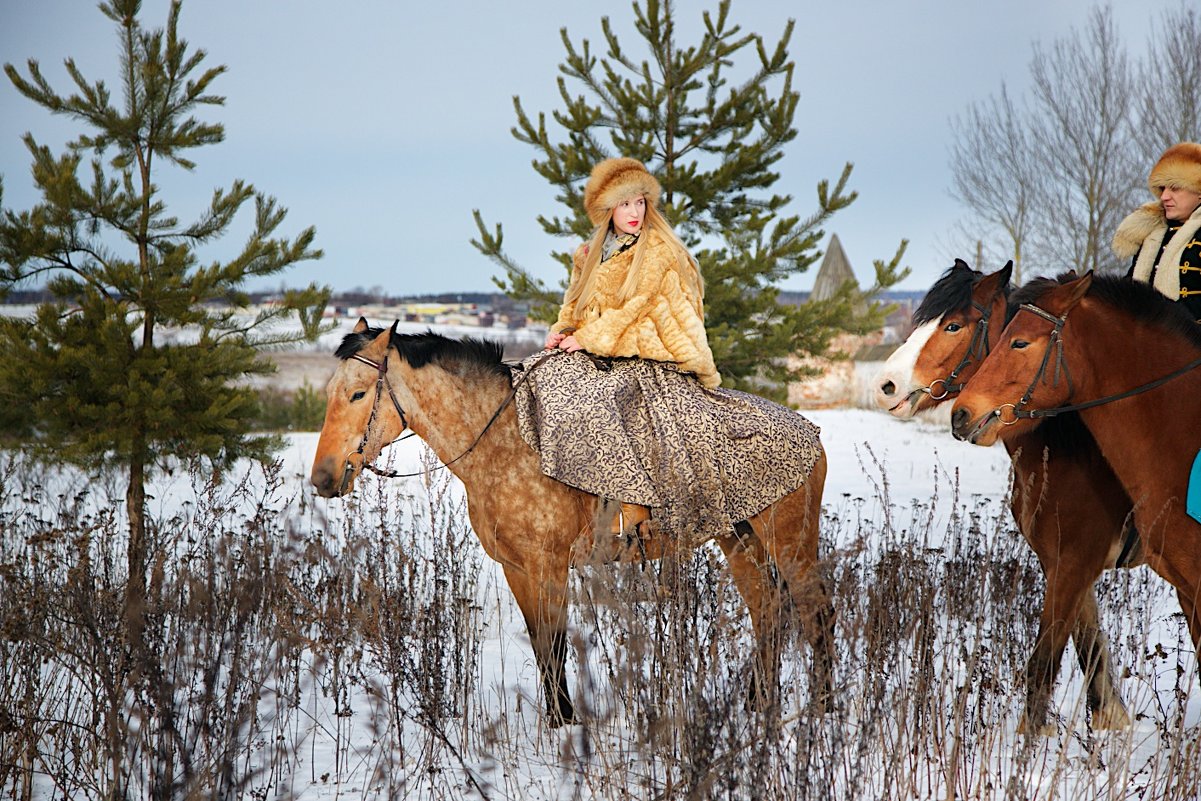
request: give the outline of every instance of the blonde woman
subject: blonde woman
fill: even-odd
[[[695,260],[657,208],[661,186],[641,162],[630,158],[613,158],[597,163],[584,189],[584,208],[596,230],[574,253],[572,276],[560,311],[546,338],[546,351],[523,362],[516,403],[523,438],[540,454],[542,471],[553,478],[616,503],[603,507],[617,513],[610,527],[615,532],[636,530],[649,515],[660,532],[699,540],[728,533],[735,523],[749,518],[802,485],[822,453],[817,428],[796,413],[754,395],[719,388],[721,381],[705,334],[702,278]]]
[[[714,388],[722,383],[706,338],[703,316],[703,283],[697,264],[657,208],[660,185],[641,163],[628,157],[605,160],[595,167],[584,191],[585,210],[596,228],[591,239],[574,253],[572,277],[560,313],[547,338],[545,347],[573,352],[581,349],[599,357],[634,357],[673,363],[683,372],[693,373],[705,387]]]

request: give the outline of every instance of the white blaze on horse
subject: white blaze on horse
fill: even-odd
[[[1104,634],[1100,630],[1093,584],[1105,568],[1137,564],[1140,551],[1136,535],[1125,525],[1133,504],[1077,415],[1066,415],[1004,440],[1013,464],[1014,484],[1009,506],[1021,532],[1037,555],[1047,581],[1037,640],[1026,667],[1027,695],[1020,729],[1052,734],[1055,728],[1046,723],[1048,703],[1070,633],[1087,683],[1087,701],[1094,729],[1128,727],[1130,720],[1117,691]],[[1009,313],[1011,263],[988,276],[971,269],[964,261],[958,260],[929,291],[913,316],[918,327],[885,364],[876,380],[876,406],[903,420],[957,398],[964,388],[973,386],[982,361],[996,347]]]
[[[567,641],[567,583],[571,566],[592,551],[594,540],[608,539],[607,529],[595,535],[599,498],[544,476],[537,455],[521,437],[512,403],[513,383],[499,345],[477,340],[452,340],[435,334],[399,335],[394,329],[371,328],[362,318],[336,351],[342,361],[327,385],[327,408],[310,478],[320,495],[333,498],[351,492],[361,471],[408,428],[421,437],[466,487],[470,521],[486,553],[501,565],[527,626],[540,673],[551,726],[576,721],[565,673]],[[770,572],[774,565],[800,613],[814,652],[813,686],[823,698],[831,692],[833,614],[828,594],[817,574],[818,540],[826,462],[823,452],[805,484],[716,540],[727,558],[733,580],[748,606],[757,641],[757,674],[749,683],[753,697],[764,704],[773,699],[778,681],[782,600]],[[652,553],[671,547],[660,542]]]

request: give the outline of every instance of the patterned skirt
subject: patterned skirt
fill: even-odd
[[[736,521],[746,520],[804,484],[821,453],[818,427],[796,412],[752,394],[732,390],[704,388],[693,375],[679,372],[673,364],[632,358],[599,359],[583,352],[543,354],[529,357],[514,369],[515,401],[522,437],[540,456],[542,471],[552,478],[597,496],[651,507],[657,528],[670,535],[699,541],[728,533]]]

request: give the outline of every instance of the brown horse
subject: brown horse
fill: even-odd
[[[1201,649],[1201,525],[1186,513],[1185,504],[1191,465],[1201,446],[1201,369],[1201,331],[1181,305],[1166,299],[1148,285],[1112,276],[1094,277],[1091,272],[1080,279],[1073,275],[1033,281],[1013,294],[1018,310],[1003,332],[999,343],[953,406],[952,427],[956,437],[982,445],[1024,434],[1067,409],[1077,409],[1134,504],[1134,516],[1148,565],[1175,587],[1195,648]]]
[[[370,328],[362,318],[336,351],[342,362],[328,383],[326,414],[310,477],[320,496],[335,497],[350,492],[359,473],[408,428],[422,438],[466,487],[470,522],[488,556],[500,563],[527,625],[538,666],[551,726],[576,721],[566,680],[567,584],[570,567],[592,551],[594,539],[609,541],[608,528],[597,523],[602,503],[595,497],[547,477],[540,471],[538,455],[521,437],[511,399],[511,375],[497,344],[474,340],[455,341],[432,333],[399,336],[394,329]],[[814,686],[823,697],[831,692],[833,614],[829,596],[817,574],[818,536],[827,460],[822,454],[804,485],[718,539],[738,589],[748,605],[757,642],[757,676],[752,676],[751,693],[761,703],[774,696],[780,661],[781,598],[769,575],[774,565],[805,620],[805,630],[814,650]]]
[[[1046,724],[1047,705],[1070,632],[1085,679],[1093,728],[1124,728],[1131,722],[1114,684],[1106,638],[1099,628],[1093,583],[1105,568],[1115,566],[1124,543],[1122,532],[1132,504],[1077,415],[1066,415],[1004,441],[1015,471],[1010,507],[1021,533],[1037,555],[1047,582],[1036,645],[1026,666],[1026,700],[1020,730],[1054,733],[1054,727]],[[981,361],[999,340],[1008,312],[1012,263],[988,276],[974,270],[959,259],[930,290],[913,316],[917,329],[886,363],[876,381],[876,404],[903,420],[955,398],[965,385],[971,385]],[[1124,567],[1132,562],[1128,553]]]

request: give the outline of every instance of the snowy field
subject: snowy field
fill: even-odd
[[[483,734],[466,724],[449,734],[458,755],[439,764],[445,790],[430,796],[387,785],[388,772],[422,771],[429,752],[410,753],[391,768],[377,748],[395,722],[380,713],[380,697],[360,690],[338,698],[312,687],[299,705],[310,725],[297,732],[304,744],[289,756],[291,768],[271,785],[271,797],[322,799],[404,797],[470,797],[509,798],[638,798],[637,788],[604,791],[605,760],[630,758],[620,751],[606,753],[604,736],[582,741],[578,727],[548,730],[541,712],[538,679],[524,625],[499,570],[468,533],[460,557],[478,562],[478,666],[468,704],[474,721],[497,721]],[[1154,649],[1164,654],[1156,671],[1139,670],[1118,680],[1134,723],[1131,731],[1092,733],[1083,710],[1080,671],[1066,654],[1052,703],[1060,733],[1027,746],[1015,730],[1020,704],[1020,677],[1010,676],[997,680],[1012,688],[991,713],[995,728],[975,734],[991,745],[966,753],[986,764],[963,766],[963,778],[945,775],[956,754],[908,755],[916,774],[929,773],[911,789],[883,786],[878,776],[843,777],[831,797],[861,797],[946,798],[948,785],[970,787],[969,798],[1181,798],[1156,791],[1165,781],[1166,752],[1196,739],[1201,729],[1201,702],[1194,659],[1175,600],[1163,582],[1142,568],[1125,572],[1150,587],[1147,603],[1123,620],[1102,604],[1102,626],[1120,648],[1115,660],[1119,666],[1148,659],[1142,653]],[[932,555],[952,548],[936,538],[965,528],[964,520],[982,520],[982,536],[1003,540],[997,548],[1035,564],[1008,521],[1005,503],[1010,476],[1009,459],[1001,446],[987,449],[954,441],[943,419],[899,421],[876,411],[844,409],[805,412],[818,426],[830,461],[824,503],[832,526],[822,532],[831,551],[866,547],[865,565],[873,559],[871,549],[906,527],[920,528]],[[315,497],[307,478],[318,434],[292,434],[281,460],[283,486],[278,507],[298,530],[323,529],[336,549],[339,534],[386,525],[373,511],[382,492],[418,497],[441,492],[443,507],[461,502],[462,488],[454,478],[388,480],[365,476],[352,498],[327,500]],[[151,513],[164,518],[203,502],[183,472],[155,480]],[[416,438],[389,448],[383,464],[407,473],[430,465],[427,448]],[[577,664],[568,664],[573,694],[603,697],[605,687],[584,686]],[[573,635],[586,642],[596,640],[577,611],[572,618]],[[1019,791],[1039,788],[1032,796],[1014,795],[995,783],[1008,781]],[[967,668],[949,656],[948,682]],[[891,761],[889,754],[867,754],[862,761],[870,765]],[[488,736],[498,738],[480,757],[477,750]],[[880,539],[861,542],[862,531],[878,532]],[[843,676],[841,683],[856,687],[866,680]],[[589,780],[573,780],[573,763]],[[761,797],[745,789],[728,797]],[[471,785],[462,778],[468,771],[481,785]],[[105,491],[120,498],[119,484]],[[798,736],[784,728],[784,740]],[[826,767],[825,777],[842,770]]]
[[[953,517],[972,510],[981,517],[1008,520],[1004,504],[1010,478],[1009,458],[1001,446],[986,449],[953,440],[944,419],[929,418],[902,422],[875,411],[846,409],[805,412],[818,426],[830,461],[824,504],[835,517],[859,516],[872,529],[886,529],[919,519],[927,532],[947,531]],[[1113,738],[1112,752],[1101,749],[1084,723],[1080,671],[1066,654],[1053,702],[1068,724],[1060,737],[1043,740],[1047,797],[1080,798],[1086,786],[1099,797],[1126,797],[1109,786],[1107,775],[1126,776],[1157,772],[1149,756],[1161,747],[1162,728],[1156,725],[1181,687],[1180,677],[1165,669],[1161,685],[1126,684],[1121,688],[1136,724],[1131,732],[1101,736]],[[564,780],[554,752],[566,747],[571,735],[550,733],[540,725],[537,675],[519,613],[509,596],[500,570],[484,557],[480,591],[489,599],[490,637],[483,649],[482,682],[492,714],[513,722],[530,753],[544,752],[545,762],[536,758],[510,769],[530,771],[528,776],[505,784],[524,788],[515,796],[499,792],[496,797],[593,797],[564,791]],[[1151,580],[1158,588],[1155,608],[1145,611],[1150,627],[1142,632],[1149,638],[1171,642],[1190,672],[1195,670],[1189,642],[1183,632],[1174,597],[1157,577]],[[306,475],[317,438],[314,433],[295,436],[286,457],[289,472],[300,481]],[[398,446],[390,456],[394,470],[418,470],[423,446],[415,441]],[[1191,695],[1183,723],[1193,731],[1201,727],[1201,711],[1194,672],[1182,685]],[[353,796],[368,789],[352,782],[350,786],[298,788],[307,799]],[[1110,764],[1098,782],[1082,769],[1102,754],[1116,753],[1131,759],[1128,766]],[[1014,708],[1001,738],[1007,744],[998,760],[1011,759],[1021,740],[1012,727],[1019,710]],[[316,499],[331,521],[346,510],[345,501]],[[826,544],[836,549],[850,544],[838,541]],[[1000,536],[1018,537],[1010,526]],[[1102,619],[1103,628],[1112,629],[1113,621]],[[1158,797],[1141,791],[1137,797]]]

